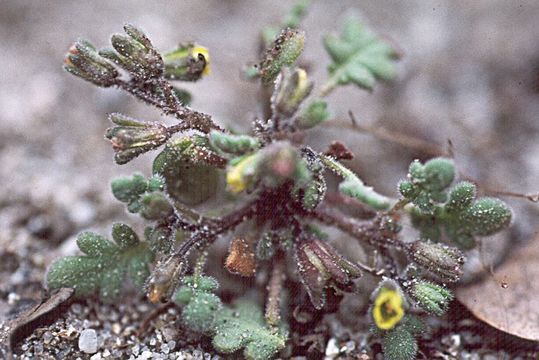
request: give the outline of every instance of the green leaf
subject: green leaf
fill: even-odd
[[[325,121],[330,118],[331,114],[327,109],[327,103],[322,100],[317,99],[312,101],[311,101],[295,120],[294,125],[300,129],[304,130],[312,128]]]
[[[186,205],[193,206],[201,203],[209,199],[217,193],[219,186],[219,174],[218,169],[214,165],[207,163],[211,155],[211,151],[206,147],[197,145],[198,138],[186,137],[169,141],[162,152],[155,159],[153,165],[153,171],[154,175],[162,176],[165,182],[166,192],[172,199],[180,202]],[[210,154],[208,156],[200,154]]]
[[[207,334],[213,337],[213,346],[220,352],[230,354],[244,348],[244,355],[246,359],[261,360],[270,359],[280,350],[284,348],[287,336],[287,330],[283,327],[276,329],[267,326],[262,312],[258,305],[250,301],[242,300],[237,301],[233,308],[225,306],[214,293],[218,285],[214,278],[203,276],[198,277],[190,276],[184,278],[184,283],[176,292],[173,298],[176,303],[183,306],[182,315],[182,322],[189,329],[193,331]]]
[[[419,210],[426,213],[432,214],[435,208],[435,204],[445,202],[447,198],[446,190],[452,182],[455,176],[455,168],[453,160],[439,157],[429,160],[423,165],[417,160],[413,161],[409,166],[408,180],[402,181],[399,185],[399,191],[404,198],[416,205]]]
[[[378,210],[387,210],[391,205],[391,200],[388,198],[378,193],[371,187],[365,185],[353,172],[331,157],[325,155],[321,155],[320,158],[326,167],[338,175],[343,177],[345,179],[339,185],[339,191],[346,196],[352,197]]]
[[[369,29],[356,17],[349,17],[346,21],[340,37],[332,35],[327,35],[324,39],[324,45],[333,62],[329,67],[330,77],[322,92],[326,92],[338,85],[346,85],[352,83],[362,88],[371,90],[377,80],[390,80],[394,78],[396,74],[396,69],[393,61],[397,58],[397,52],[386,42]]]
[[[212,130],[209,135],[209,141],[213,148],[217,149],[225,153],[239,155],[243,155],[251,152],[259,148],[261,144],[259,139],[246,135],[236,135],[228,134],[218,131]]]
[[[146,192],[164,190],[164,182],[162,178],[158,176],[154,176],[148,180],[141,174],[135,174],[131,177],[123,177],[113,180],[111,184],[112,193],[116,199],[127,204],[128,206],[128,211],[132,213],[136,213],[142,210],[143,206],[141,198]]]
[[[488,236],[496,233],[510,225],[512,213],[508,206],[501,200],[487,197],[476,199],[476,192],[475,185],[469,182],[460,182],[454,186],[450,192],[448,201],[444,204],[433,206],[431,213],[426,213],[415,208],[411,212],[412,224],[421,231],[421,238],[439,241],[442,229],[449,239],[461,249],[466,250],[474,248],[476,244],[475,236]]]
[[[101,299],[107,302],[113,301],[120,293],[126,278],[130,279],[138,289],[142,289],[145,281],[149,274],[149,263],[153,261],[154,255],[149,249],[147,242],[140,242],[135,232],[128,226],[124,224],[114,224],[112,232],[114,243],[97,234],[89,232],[82,232],[77,239],[78,248],[86,255],[78,256],[70,256],[59,259],[51,265],[47,274],[47,285],[50,290],[63,287],[71,287],[75,289],[75,297],[80,298],[85,298],[94,294],[98,293]]]
[[[242,300],[235,302],[234,309],[226,309],[218,314],[216,320],[216,329],[212,344],[217,350],[224,353],[232,353],[244,347],[244,355],[246,359],[259,360],[270,359],[280,350],[284,348],[287,336],[287,331],[282,328],[277,331],[266,324],[262,311],[256,304],[250,301]]]

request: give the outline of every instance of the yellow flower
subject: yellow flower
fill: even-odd
[[[246,188],[250,179],[254,174],[255,169],[254,165],[255,165],[257,158],[256,153],[246,157],[241,160],[234,166],[230,168],[226,175],[226,179],[229,190],[234,193],[238,193],[244,191]]]
[[[402,295],[396,290],[382,287],[376,296],[373,309],[373,317],[377,327],[384,330],[388,330],[394,328],[397,323],[404,317],[404,305]]]
[[[202,73],[203,75],[207,75],[211,73],[210,65],[210,61],[209,52],[207,48],[200,46],[196,45],[192,50],[192,55],[196,60],[200,54],[201,55],[203,56],[206,62],[206,64]]]

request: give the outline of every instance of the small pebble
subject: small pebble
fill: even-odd
[[[137,357],[137,360],[146,360],[151,358],[152,356],[152,352],[150,351],[143,351],[140,356]]]
[[[9,305],[13,305],[17,303],[20,299],[20,296],[16,293],[11,292],[11,293],[8,294],[7,301]]]
[[[327,346],[325,352],[326,357],[333,358],[337,355],[339,354],[339,348],[337,344],[337,342],[335,338],[332,338],[328,341]]]
[[[98,347],[97,334],[94,329],[86,329],[81,332],[78,342],[79,349],[83,352],[90,354],[96,353]]]
[[[44,344],[48,344],[52,341],[53,337],[53,335],[50,331],[46,331],[43,335],[42,337]]]

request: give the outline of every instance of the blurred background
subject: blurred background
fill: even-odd
[[[87,38],[100,48],[108,45],[110,33],[121,32],[123,23],[129,22],[141,27],[159,49],[166,50],[182,41],[193,40],[210,48],[212,74],[198,83],[188,84],[194,98],[192,107],[212,115],[223,124],[245,129],[260,112],[258,84],[242,80],[240,70],[244,64],[257,58],[259,32],[264,26],[278,23],[294,1],[231,0],[135,1],[58,1],[2,0],[0,4],[0,125],[0,275],[5,281],[0,281],[0,320],[11,304],[7,294],[19,286],[18,296],[39,289],[44,268],[57,256],[74,252],[74,235],[80,230],[90,228],[107,234],[112,221],[125,217],[123,206],[115,201],[109,191],[110,178],[139,171],[149,175],[151,156],[143,156],[124,166],[114,165],[111,146],[102,138],[107,124],[106,114],[116,111],[144,120],[158,120],[161,114],[116,89],[100,89],[62,71],[64,54],[77,37]],[[409,135],[437,144],[445,152],[449,139],[461,175],[478,181],[480,189],[488,195],[493,190],[533,193],[539,190],[539,2],[509,0],[453,0],[439,1],[341,0],[337,1],[315,1],[303,23],[307,34],[306,48],[301,60],[319,85],[325,78],[328,60],[321,43],[323,33],[337,32],[341,18],[351,11],[357,12],[378,32],[391,39],[404,55],[399,65],[399,78],[391,84],[379,84],[371,94],[352,87],[338,88],[328,99],[335,118],[332,124],[309,133],[306,141],[322,151],[331,140],[337,139],[348,145],[357,155],[352,166],[366,181],[385,193],[396,196],[396,182],[405,176],[408,163],[414,158],[426,159],[430,154],[347,128],[350,123],[347,113],[350,109],[362,125]],[[538,206],[529,201],[505,198],[515,208],[516,219],[509,238],[513,242],[530,240],[537,228]],[[133,216],[129,223],[141,222]]]

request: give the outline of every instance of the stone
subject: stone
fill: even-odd
[[[86,329],[81,332],[78,342],[79,349],[83,352],[90,354],[96,353],[98,348],[97,335],[96,331],[93,329]]]

